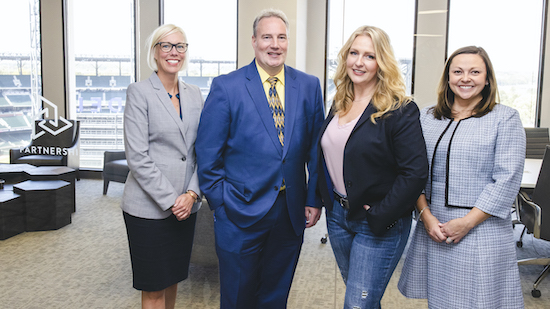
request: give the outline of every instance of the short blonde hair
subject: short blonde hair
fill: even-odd
[[[154,30],[152,34],[148,38],[146,42],[146,46],[148,47],[147,62],[148,65],[153,71],[157,72],[158,68],[155,57],[155,50],[156,44],[160,42],[164,38],[174,33],[182,33],[185,43],[188,43],[186,35],[182,28],[172,24],[166,24],[160,26]],[[188,64],[189,55],[186,55],[183,66],[180,71],[185,69]]]
[[[410,97],[406,95],[406,88],[399,64],[395,57],[391,46],[389,37],[382,29],[372,26],[362,26],[357,29],[349,38],[340,51],[338,57],[339,62],[335,73],[334,82],[336,86],[336,93],[334,97],[334,112],[341,115],[348,112],[355,97],[353,83],[347,73],[347,58],[352,45],[355,39],[359,36],[368,36],[372,40],[378,65],[376,89],[372,99],[372,103],[378,112],[371,114],[371,122],[376,123],[375,118],[381,117],[387,113],[397,109],[411,101]]]

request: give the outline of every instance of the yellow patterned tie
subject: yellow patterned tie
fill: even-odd
[[[271,109],[276,129],[277,129],[278,135],[279,140],[282,146],[284,145],[284,119],[285,117],[283,108],[275,86],[278,80],[278,77],[271,77],[267,79],[270,83],[269,96],[269,105]]]

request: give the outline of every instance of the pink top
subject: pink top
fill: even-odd
[[[342,125],[338,124],[339,120],[339,116],[335,115],[328,125],[321,139],[321,145],[328,172],[334,187],[337,192],[347,197],[343,175],[343,167],[344,151],[346,144],[353,129],[361,116],[361,113],[358,117],[349,122]]]

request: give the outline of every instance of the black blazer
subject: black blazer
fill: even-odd
[[[399,218],[410,215],[418,198],[425,186],[428,175],[428,165],[426,149],[419,119],[419,109],[413,101],[381,118],[377,118],[374,125],[370,120],[370,116],[377,111],[372,104],[368,105],[352,131],[344,150],[344,180],[350,206],[348,220],[358,220],[367,219],[370,229],[377,235],[381,235],[391,228]],[[318,141],[318,187],[325,207],[331,211],[333,204],[333,186],[327,171],[320,142],[322,136],[327,126],[334,116],[331,112],[321,129]],[[371,206],[368,212],[364,210],[363,205]]]

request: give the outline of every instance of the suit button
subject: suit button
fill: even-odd
[[[284,165],[286,163],[286,159],[285,158],[282,162]]]
[[[186,161],[186,156],[184,156],[180,159],[183,161]]]
[[[277,191],[279,190],[278,186],[274,186],[274,190]]]
[[[352,187],[352,182],[350,181],[348,181],[346,185],[349,189],[350,188]]]

